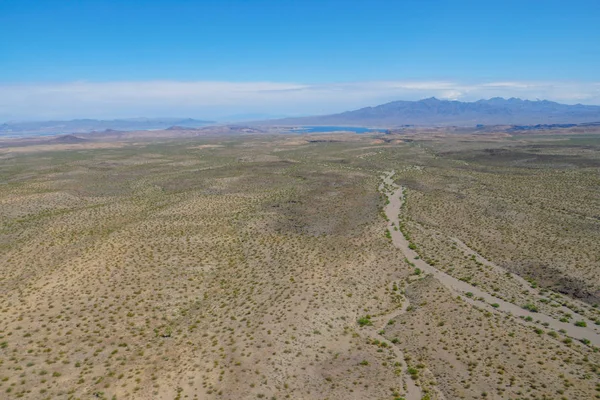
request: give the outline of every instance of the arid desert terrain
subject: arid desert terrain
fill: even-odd
[[[395,400],[514,399],[600,399],[600,134],[582,132],[488,133],[452,132],[447,129],[376,133],[276,134],[270,131],[174,137],[153,132],[151,138],[133,135],[85,140],[68,139],[36,143],[11,142],[0,147],[0,399],[384,399]]]

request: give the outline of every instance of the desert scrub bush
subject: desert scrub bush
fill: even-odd
[[[367,316],[362,317],[357,320],[358,324],[362,327],[366,326],[370,326],[372,325],[371,316],[369,315],[365,315]]]
[[[417,368],[412,367],[408,367],[407,370],[408,373],[411,377],[414,380],[418,379],[419,372]]]
[[[173,333],[173,330],[171,326],[166,326],[161,329],[155,329],[154,331],[156,336],[158,337],[167,338],[171,338]]]
[[[530,303],[526,303],[526,304],[522,306],[522,308],[531,312],[537,313],[539,311],[538,307],[534,304]]]

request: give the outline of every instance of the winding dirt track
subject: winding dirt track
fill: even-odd
[[[531,317],[536,321],[548,324],[545,329],[564,330],[568,336],[578,339],[587,339],[595,346],[600,346],[600,335],[595,331],[593,322],[586,319],[587,327],[579,327],[569,323],[564,323],[542,313],[533,313],[514,304],[498,298],[466,282],[457,279],[439,270],[417,257],[417,253],[409,248],[409,243],[400,231],[393,228],[399,226],[399,214],[403,200],[402,187],[395,184],[392,178],[395,172],[392,171],[383,176],[383,182],[380,186],[380,190],[386,194],[389,201],[384,210],[389,221],[388,226],[393,245],[402,251],[404,256],[424,272],[432,275],[451,291],[462,295],[464,300],[478,307],[486,309],[492,312],[501,312],[510,314],[517,317]],[[521,318],[516,318],[515,320],[532,327],[540,327],[536,323],[528,322]],[[464,295],[467,291],[473,293],[473,299]],[[499,304],[498,308],[491,307],[494,303]]]
[[[405,370],[408,368],[404,360],[404,355],[400,349],[385,338],[377,333],[378,331],[375,329],[367,329],[364,333],[372,340],[377,340],[380,342],[386,343],[389,350],[397,359],[402,365]],[[422,393],[421,389],[407,374],[403,374],[403,385],[406,391],[404,398],[407,400],[422,400]]]

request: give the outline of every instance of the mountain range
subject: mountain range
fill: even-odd
[[[388,127],[404,125],[452,125],[471,126],[479,124],[488,125],[518,125],[587,123],[600,121],[600,106],[582,105],[567,105],[545,100],[532,101],[515,98],[505,99],[499,97],[471,102],[466,102],[447,100],[441,100],[434,97],[417,101],[395,101],[372,107],[367,107],[337,114],[307,117],[289,118],[267,121],[268,124],[292,125],[332,125]]]
[[[504,99],[499,97],[471,102],[465,102],[450,100],[441,100],[434,97],[416,101],[395,101],[380,105],[336,114],[263,120],[246,123],[250,126],[333,126],[390,128],[409,125],[422,126],[451,126],[501,125],[522,126],[596,123],[600,121],[600,106],[576,104],[568,105],[545,100],[532,101],[515,98]],[[0,124],[0,137],[19,137],[66,134],[78,134],[107,131],[179,130],[186,128],[198,128],[216,124],[212,121],[187,118],[132,118],[107,120],[91,119],[79,119],[67,121],[13,121]]]

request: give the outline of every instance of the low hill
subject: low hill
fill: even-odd
[[[59,136],[53,139],[49,140],[50,143],[64,143],[68,144],[75,143],[79,143],[88,142],[89,140],[73,135],[70,134],[66,135]]]

